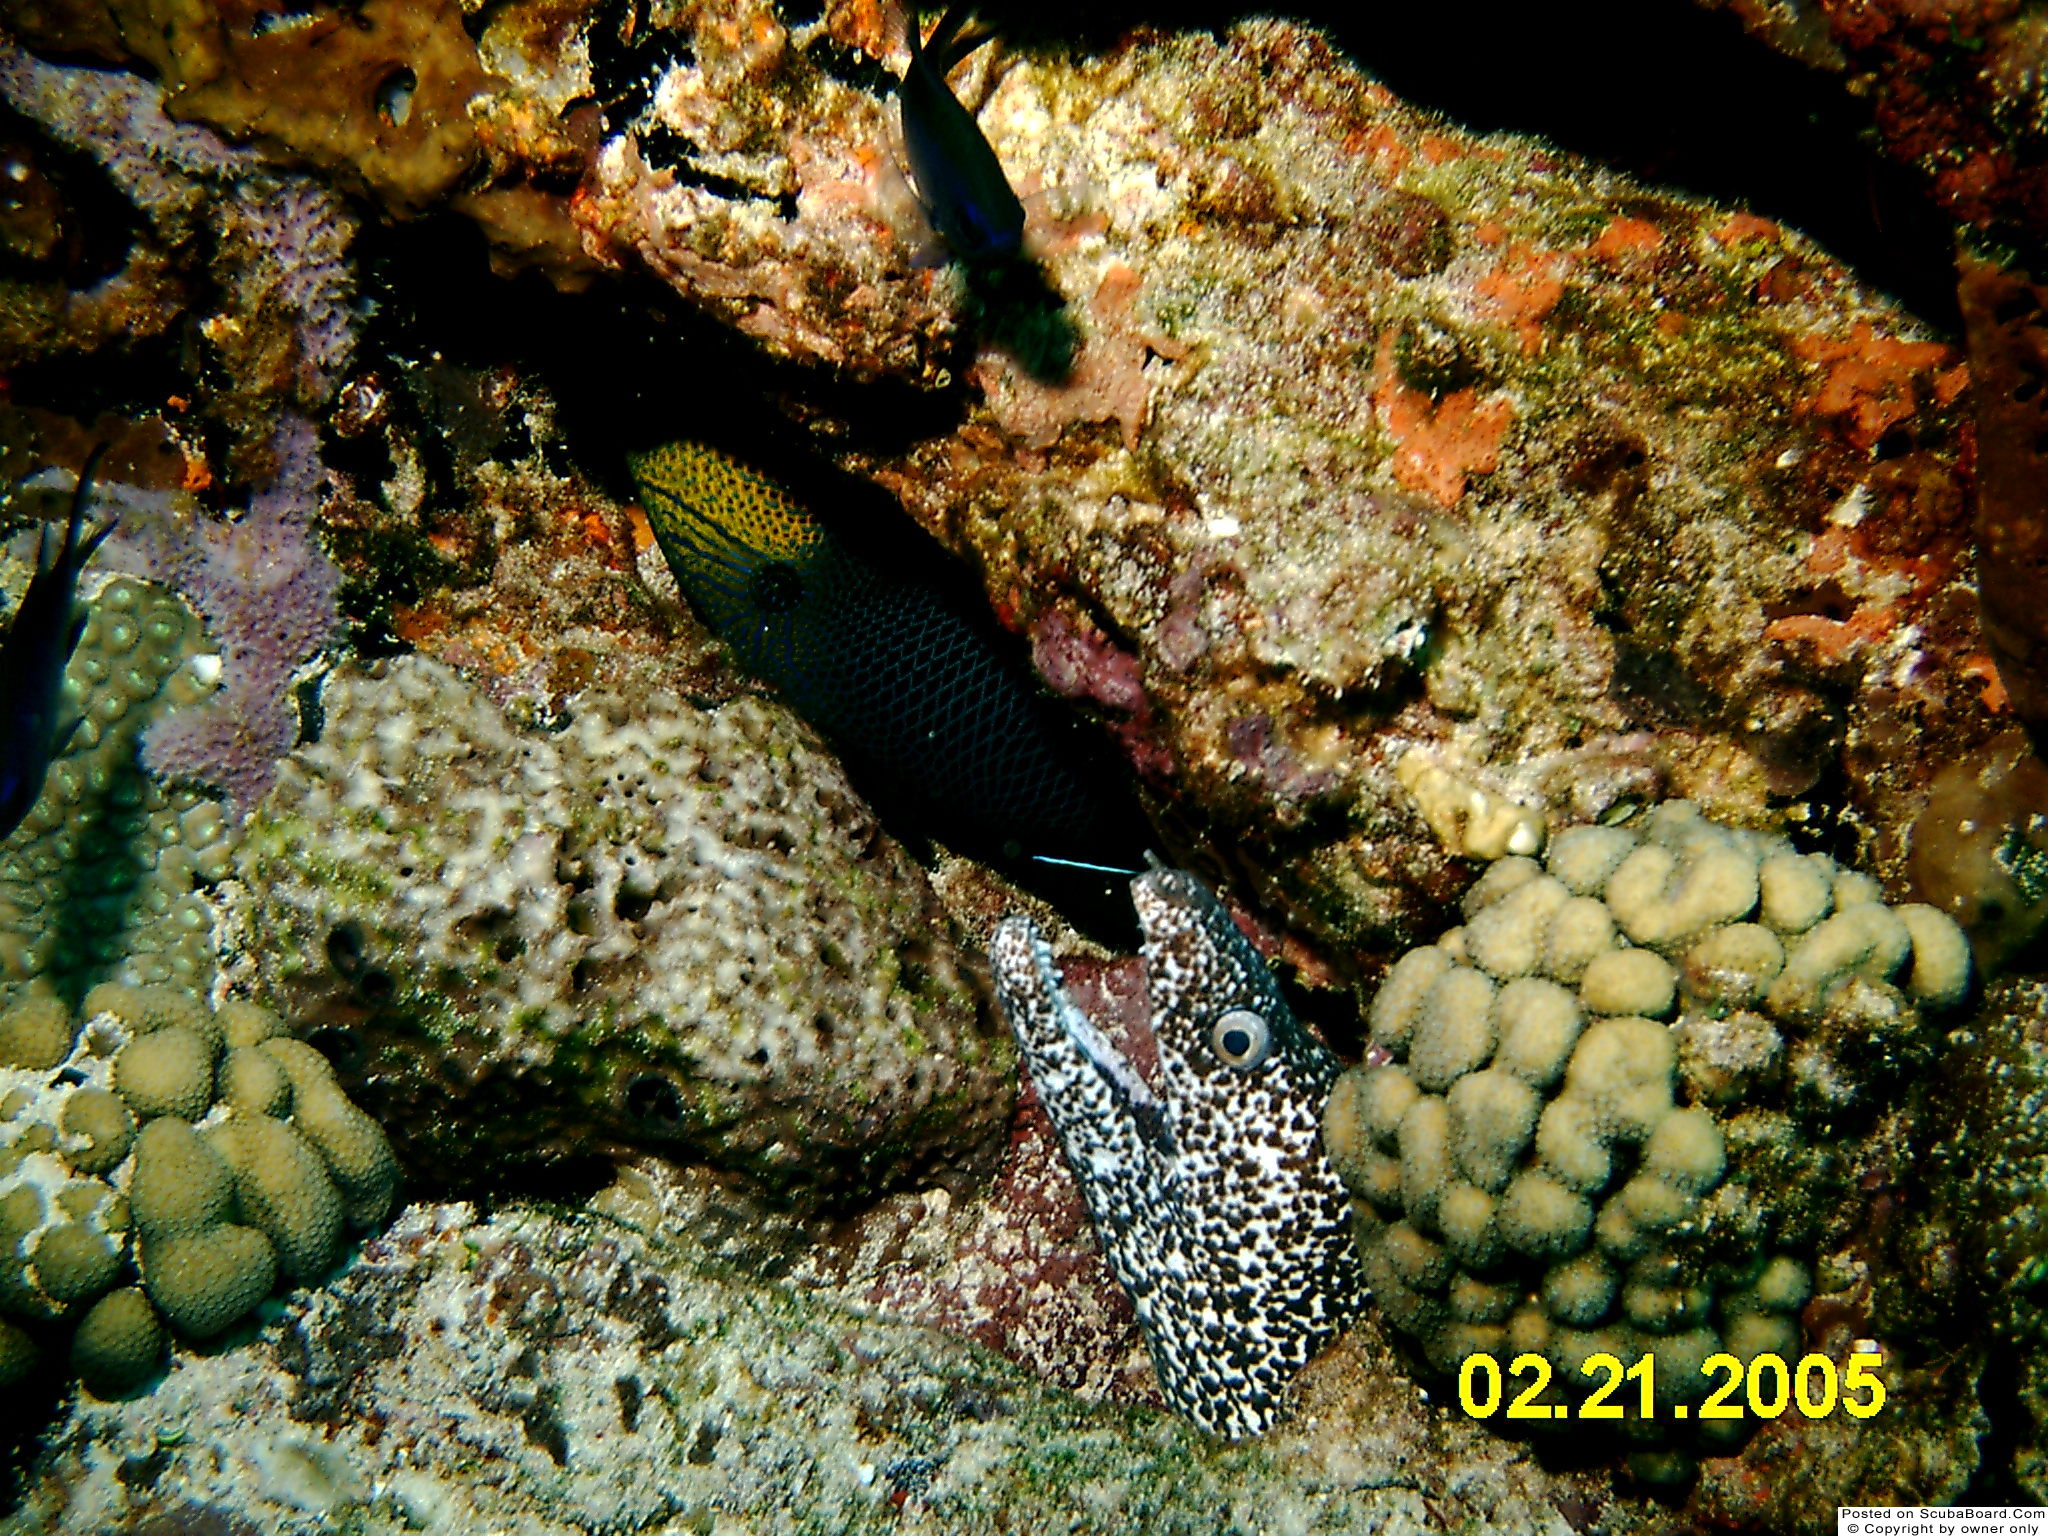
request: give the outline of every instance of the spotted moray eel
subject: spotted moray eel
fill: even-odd
[[[1350,1318],[1365,1292],[1343,1187],[1323,1151],[1319,1118],[1340,1063],[1294,1019],[1264,964],[1215,898],[1190,874],[1157,870],[1133,881],[1148,999],[1159,1055],[1158,1086],[1152,1087],[1063,991],[1049,947],[1029,919],[1012,916],[999,925],[991,946],[998,998],[1086,1199],[1098,1240],[1134,1304],[1167,1403],[1209,1433],[1232,1440],[1263,1433],[1278,1418],[1287,1382]]]

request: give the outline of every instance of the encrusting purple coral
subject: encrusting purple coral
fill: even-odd
[[[323,405],[332,399],[355,348],[355,283],[346,255],[356,228],[338,195],[306,180],[244,189],[253,194],[224,208],[227,232],[246,242],[251,257],[240,274],[238,308],[249,313],[266,300],[275,303],[288,320],[295,343],[292,373],[298,399],[308,405]]]
[[[273,441],[279,469],[271,486],[252,497],[247,514],[234,522],[200,522],[164,576],[196,608],[223,653],[223,683],[208,703],[170,714],[151,729],[144,742],[144,763],[161,776],[199,781],[224,790],[237,815],[245,814],[273,782],[277,761],[295,745],[298,724],[290,693],[295,671],[335,638],[340,628],[335,599],[342,575],[313,538],[307,520],[325,473],[312,425],[301,417],[287,416]]]
[[[120,520],[99,564],[109,571],[143,577],[174,589],[198,612],[222,657],[221,686],[207,702],[175,711],[155,723],[142,741],[145,766],[162,777],[196,782],[222,791],[240,817],[270,788],[278,760],[296,744],[297,720],[291,694],[295,673],[340,634],[336,600],[342,574],[314,539],[309,522],[326,472],[312,425],[302,417],[286,415],[271,442],[278,468],[269,486],[253,495],[246,511],[231,520],[213,519],[196,510],[187,497],[106,481],[98,486],[99,501]],[[26,489],[68,488],[66,475],[56,471],[27,481]]]
[[[318,182],[277,172],[259,152],[229,143],[205,127],[175,122],[164,113],[162,88],[122,72],[48,64],[0,37],[0,97],[64,144],[89,154],[166,241],[174,246],[190,237],[201,220],[211,225],[210,264],[222,294],[221,312],[201,323],[199,331],[216,351],[220,373],[230,381],[223,392],[242,406],[244,443],[260,439],[277,405],[317,408],[330,402],[354,351],[358,310],[348,253],[357,225],[342,196]]]
[[[0,35],[0,98],[70,147],[90,153],[131,201],[156,221],[194,207],[200,193],[194,179],[231,178],[264,167],[257,151],[233,145],[203,126],[175,122],[163,112],[161,86],[121,71],[55,65],[34,57],[7,38]]]

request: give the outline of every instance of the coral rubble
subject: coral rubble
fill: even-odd
[[[920,872],[879,828],[814,741],[779,707],[748,697],[709,711],[669,698],[583,697],[555,735],[517,724],[449,669],[420,658],[340,667],[326,684],[321,740],[296,752],[250,820],[236,868],[248,892],[236,941],[251,979],[293,1017],[346,1031],[362,1049],[367,1101],[421,1159],[501,1159],[522,1152],[658,1145],[688,1150],[803,1195],[872,1189],[966,1155],[998,1130],[1010,1107],[1012,1050],[980,1003]]]

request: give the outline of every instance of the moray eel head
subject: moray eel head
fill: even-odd
[[[1349,1319],[1365,1294],[1344,1189],[1323,1150],[1319,1119],[1340,1064],[1293,1017],[1264,963],[1217,900],[1190,874],[1157,870],[1132,882],[1159,1066],[1156,1084],[1147,1080],[1066,995],[1046,943],[1028,918],[1006,918],[990,945],[998,997],[1088,1204],[1098,1239],[1132,1299],[1167,1403],[1212,1434],[1231,1439],[1262,1433],[1279,1415],[1286,1383]]]

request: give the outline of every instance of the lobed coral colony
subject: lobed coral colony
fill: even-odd
[[[262,4],[0,1],[0,463],[8,480],[0,920],[0,1386],[27,1401],[0,1533],[486,1530],[1010,1531],[1832,1530],[1835,1505],[2048,1495],[2048,772],[2041,761],[2047,290],[2018,268],[2048,237],[2023,194],[2041,28],[2006,5],[1946,7],[1737,5],[1747,25],[1920,93],[1883,125],[2010,254],[1964,261],[1965,355],[1776,218],[1642,185],[1526,135],[1476,136],[1402,102],[1317,31],[1284,21],[1005,47],[967,4],[925,18],[859,0]],[[1848,1359],[1883,1360],[1883,1413],[1702,1418],[1712,1356]],[[1548,1371],[1524,1438],[1458,1406],[1481,1358]],[[1642,1372],[1612,1427],[1586,1421],[1605,1355]]]
[[[1721,827],[1677,800],[1657,806],[1633,826],[1581,826],[1559,833],[1541,857],[1498,857],[1461,899],[1466,923],[1396,962],[1370,1006],[1370,1039],[1380,1064],[1355,1066],[1336,1083],[1323,1115],[1329,1155],[1356,1198],[1356,1233],[1374,1300],[1436,1370],[1453,1375],[1473,1353],[1545,1356],[1569,1402],[1602,1383],[1590,1356],[1651,1357],[1660,1416],[1705,1398],[1709,1355],[1798,1357],[1798,1311],[1813,1291],[1813,1246],[1846,1189],[1818,1148],[1872,1133],[1880,1104],[1932,1060],[1939,1038],[1933,1019],[1963,1001],[1972,975],[1968,943],[1955,921],[1926,904],[1886,905],[1873,881],[1780,838]],[[1654,1480],[1684,1476],[1689,1462],[1667,1448],[1636,1450],[1637,1470]],[[1709,1453],[1740,1438],[1739,1422],[1694,1420],[1693,1446]]]
[[[274,1014],[232,1001],[215,1011],[178,986],[101,983],[76,1010],[55,994],[31,991],[0,1012],[0,1252],[0,1384],[12,1385],[29,1371],[39,1347],[58,1347],[67,1335],[70,1367],[95,1394],[117,1395],[143,1384],[160,1365],[168,1329],[189,1340],[210,1340],[248,1313],[279,1284],[318,1281],[341,1257],[344,1235],[382,1220],[394,1193],[397,1169],[384,1134],[342,1093],[324,1056],[286,1033]]]
[[[0,846],[0,976],[12,982],[38,978],[72,1000],[118,968],[131,980],[201,989],[212,983],[212,913],[196,888],[225,874],[232,846],[228,821],[218,803],[192,788],[165,785],[140,766],[141,739],[152,723],[177,707],[197,705],[211,693],[219,673],[218,657],[204,648],[196,619],[177,595],[152,584],[120,578],[105,583],[85,608],[83,635],[65,673],[63,708],[78,723],[50,767],[40,797],[18,828]]]

